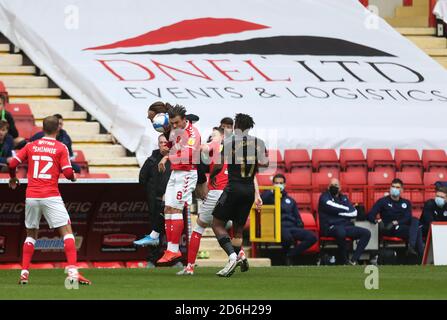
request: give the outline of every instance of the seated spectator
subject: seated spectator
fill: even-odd
[[[422,233],[424,237],[426,237],[430,228],[432,221],[442,221],[447,222],[447,187],[440,187],[436,189],[436,195],[434,199],[427,200],[424,205],[423,212],[420,219],[420,228],[422,228]]]
[[[379,231],[381,235],[401,238],[408,242],[408,255],[418,255],[422,258],[423,252],[422,232],[419,228],[419,221],[412,216],[412,207],[410,201],[401,197],[403,190],[403,181],[397,178],[392,181],[389,195],[378,200],[373,206],[367,216],[368,220],[373,223],[379,223]],[[377,214],[380,214],[380,218],[376,221]]]
[[[59,119],[59,123],[58,132],[56,139],[57,140],[67,146],[67,147],[71,161],[75,158],[72,148],[72,141],[70,137],[67,132],[63,129],[63,119],[62,115],[58,114],[53,115]],[[41,131],[32,136],[30,139],[31,142],[40,139],[45,136],[43,131]],[[76,173],[80,173],[81,169],[80,169],[79,165],[78,165],[72,161],[71,163],[73,169]]]
[[[8,164],[12,155],[13,144],[13,140],[12,136],[8,134],[8,130],[9,126],[8,122],[0,120],[0,172],[9,172],[8,169]]]
[[[21,142],[25,140],[24,138],[20,137],[17,129],[15,125],[15,122],[11,113],[6,110],[6,98],[4,95],[0,95],[0,121],[5,121],[8,123],[9,127],[8,131],[10,136],[13,138],[14,146],[16,146]]]
[[[273,185],[279,187],[282,193],[281,202],[281,233],[282,245],[286,258],[286,264],[291,266],[293,257],[295,257],[301,254],[317,242],[316,236],[313,232],[304,229],[304,225],[301,219],[296,202],[293,198],[289,197],[285,189],[285,185],[286,181],[285,176],[281,174],[276,174],[273,179]],[[274,193],[272,190],[268,190],[261,195],[264,204],[274,204]],[[298,240],[300,244],[296,244]]]
[[[370,230],[364,228],[355,226],[352,221],[357,215],[357,211],[349,200],[347,196],[341,193],[341,187],[338,179],[332,178],[328,187],[328,190],[322,193],[319,199],[319,203],[318,210],[320,222],[320,232],[322,236],[335,237],[338,246],[339,256],[339,261],[343,264],[347,264],[356,265],[361,255],[368,244],[371,236]],[[360,241],[358,241],[357,247],[350,260],[348,258],[348,245],[345,237]]]

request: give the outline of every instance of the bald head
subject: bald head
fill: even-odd
[[[329,184],[328,189],[332,196],[338,196],[340,192],[340,188],[341,189],[339,180],[337,178],[333,178],[331,179]]]

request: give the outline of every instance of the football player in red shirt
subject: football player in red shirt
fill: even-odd
[[[61,170],[66,178],[74,182],[76,178],[72,168],[67,147],[56,139],[59,123],[58,118],[51,116],[43,119],[43,128],[45,136],[41,139],[29,143],[14,156],[9,165],[10,171],[9,187],[15,190],[20,181],[16,178],[16,167],[21,163],[28,163],[28,183],[26,191],[25,216],[25,224],[27,235],[23,246],[22,269],[19,284],[28,284],[29,269],[38,233],[39,224],[43,214],[50,228],[57,229],[64,242],[64,248],[68,263],[67,270],[69,281],[77,281],[81,284],[92,284],[79,273],[76,266],[77,260],[77,253],[69,216],[58,189],[58,181]]]
[[[192,193],[196,187],[197,181],[197,165],[200,161],[200,135],[197,129],[185,117],[186,111],[184,107],[178,105],[168,110],[170,124],[171,128],[169,141],[170,149],[169,155],[163,157],[159,164],[159,168],[160,172],[164,172],[166,162],[169,160],[171,164],[171,174],[167,186],[165,196],[165,211],[164,209],[166,235],[168,246],[163,256],[157,262],[161,264],[169,263],[182,257],[182,255],[179,249],[179,244],[184,225],[183,220],[183,210],[186,205],[191,205],[192,201]]]

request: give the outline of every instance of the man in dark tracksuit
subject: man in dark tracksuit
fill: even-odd
[[[423,212],[420,218],[420,227],[422,231],[423,236],[426,237],[430,228],[432,221],[438,221],[447,222],[447,187],[439,187],[436,191],[435,199],[431,199],[427,201],[424,205]]]
[[[373,206],[367,216],[367,218],[370,222],[375,223],[377,214],[380,213],[380,217],[376,222],[380,223],[379,230],[382,235],[401,238],[408,241],[408,254],[413,255],[419,254],[420,258],[423,254],[422,232],[419,228],[419,221],[412,216],[412,210],[411,201],[404,199],[400,196],[403,191],[403,182],[399,179],[393,179],[390,190],[390,195],[379,199]]]
[[[313,232],[304,229],[304,225],[301,219],[296,202],[293,198],[289,197],[285,189],[286,177],[281,174],[276,174],[273,179],[273,185],[278,186],[281,190],[282,195],[281,200],[281,242],[286,258],[286,265],[292,265],[291,260],[292,258],[301,254],[317,242],[317,238]],[[263,203],[267,205],[274,204],[274,192],[271,190],[264,192],[261,196]],[[301,242],[297,245],[297,241]]]
[[[346,195],[342,194],[339,181],[335,178],[330,181],[328,190],[322,193],[319,199],[319,205],[318,209],[320,224],[320,231],[322,236],[335,237],[338,246],[339,254],[339,258],[342,264],[348,264],[355,265],[369,242],[371,235],[370,230],[355,226],[351,220],[357,216],[357,211]],[[350,260],[348,260],[348,252],[346,236],[354,240],[358,240],[357,247]]]
[[[135,245],[140,246],[154,246],[157,248],[150,251],[148,261],[153,264],[158,260],[162,253],[162,251],[159,246],[159,241],[160,235],[165,229],[165,223],[163,214],[164,210],[164,196],[171,171],[169,160],[166,164],[166,170],[163,172],[159,172],[158,165],[162,158],[169,153],[169,149],[167,146],[167,139],[162,133],[158,139],[158,143],[159,149],[153,151],[152,155],[147,159],[140,171],[139,182],[144,185],[148,203],[150,215],[150,224],[152,228],[152,232],[141,239],[134,242]]]

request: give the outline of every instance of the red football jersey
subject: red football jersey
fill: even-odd
[[[171,170],[176,170],[189,171],[197,168],[197,164],[199,163],[200,159],[200,141],[201,137],[198,131],[192,124],[192,122],[188,121],[186,127],[179,135],[177,130],[171,130],[170,141],[172,146],[170,150],[169,157],[171,164]]]
[[[44,198],[60,196],[58,185],[58,181],[61,171],[67,168],[71,168],[71,164],[67,147],[62,143],[52,138],[46,137],[29,143],[14,156],[21,164],[28,160],[28,184],[26,194],[26,198]]]
[[[223,147],[221,143],[215,142],[208,143],[209,148],[210,162],[210,173],[213,172],[215,162],[216,163],[221,163],[221,154]],[[223,190],[226,186],[228,182],[228,173],[227,164],[224,164],[220,172],[216,175],[215,179],[216,187],[212,186],[211,181],[208,182],[208,190]]]

